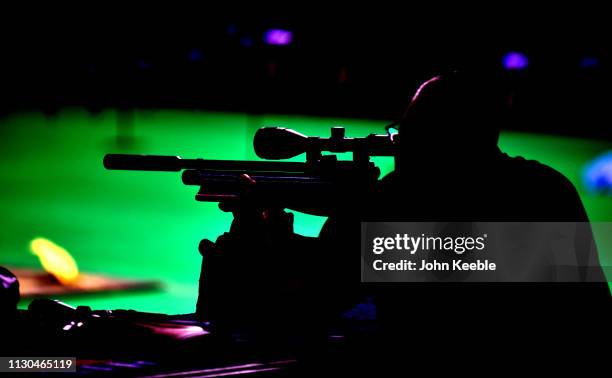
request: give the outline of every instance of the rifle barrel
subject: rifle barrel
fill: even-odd
[[[191,169],[213,171],[223,171],[242,172],[246,173],[255,171],[274,172],[291,172],[302,173],[307,170],[307,164],[300,162],[278,162],[256,161],[215,160],[205,159],[183,159],[179,156],[143,155],[119,154],[107,154],[104,158],[104,168],[111,170],[165,171],[175,172],[187,169]]]

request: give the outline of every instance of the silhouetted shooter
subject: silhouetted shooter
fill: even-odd
[[[580,334],[596,324],[610,304],[610,294],[606,283],[437,283],[360,284],[359,220],[394,221],[526,221],[587,222],[588,218],[575,188],[563,175],[548,166],[518,157],[512,159],[497,147],[499,131],[507,121],[507,100],[499,86],[492,80],[475,75],[453,73],[431,79],[420,87],[407,108],[400,125],[401,149],[396,162],[396,170],[381,181],[380,196],[364,199],[349,212],[327,221],[318,239],[304,238],[291,233],[291,218],[282,214],[252,215],[234,221],[233,229],[253,229],[246,242],[244,235],[229,233],[208,248],[215,258],[206,269],[214,273],[216,266],[237,266],[231,262],[223,262],[222,256],[238,244],[252,248],[254,254],[266,268],[265,281],[278,280],[271,287],[282,287],[285,283],[312,288],[303,296],[291,294],[275,299],[268,297],[266,304],[275,303],[273,311],[282,311],[290,303],[297,314],[333,313],[352,306],[369,291],[377,303],[379,320],[387,335],[393,337],[407,330],[410,339],[434,342],[453,337],[462,338],[475,332],[495,340],[535,334],[545,337],[555,337],[573,330]],[[232,296],[226,300],[238,305],[229,312],[248,317],[249,309],[238,310],[239,303],[249,303],[253,313],[262,314],[261,298],[269,296],[269,289],[257,296],[248,288],[245,292],[246,300]],[[266,256],[284,256],[272,262]],[[224,283],[214,285],[223,292]],[[244,285],[232,293],[241,293]],[[277,230],[273,233],[261,231],[267,229]],[[258,271],[252,264],[248,271]],[[278,227],[284,222],[290,226]]]
[[[588,218],[575,188],[562,174],[544,164],[519,157],[511,157],[500,151],[497,145],[500,128],[507,122],[507,101],[502,89],[495,81],[475,75],[455,73],[432,78],[420,87],[410,103],[400,123],[401,150],[396,165],[396,170],[382,180],[382,197],[368,207],[369,217],[383,221],[515,221],[588,222]],[[572,330],[584,336],[590,326],[596,332],[595,320],[602,320],[610,308],[611,300],[607,283],[528,283],[384,284],[376,286],[379,315],[389,335],[407,329],[413,339],[416,335],[442,337],[462,337],[467,332],[488,335],[492,341],[527,334],[556,337],[569,334]],[[332,219],[326,225],[321,236],[331,246],[330,251],[346,251],[341,258],[346,262],[351,251],[334,241],[345,240],[355,231],[350,224],[354,214],[349,214],[343,219]],[[350,278],[348,271],[344,281],[357,281],[356,273]],[[358,271],[357,262],[350,273]]]

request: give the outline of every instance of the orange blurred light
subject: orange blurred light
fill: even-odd
[[[35,238],[30,243],[30,248],[33,254],[38,257],[44,269],[58,280],[62,285],[69,285],[73,283],[78,279],[79,273],[76,263],[72,256],[63,248],[49,240],[44,238]]]

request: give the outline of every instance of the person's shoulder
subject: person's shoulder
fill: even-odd
[[[380,179],[379,182],[381,185],[385,186],[393,184],[394,182],[398,180],[397,175],[398,177],[398,173],[395,170],[390,172]]]
[[[405,180],[402,179],[400,175],[397,171],[391,171],[383,177],[378,181],[378,190],[377,192],[379,196],[385,197],[390,194],[392,194],[403,188],[401,187],[405,184]]]
[[[535,160],[527,159],[521,156],[512,157],[503,152],[501,157],[501,161],[505,171],[514,176],[520,176],[529,183],[545,187],[552,186],[556,188],[565,188],[574,191],[575,187],[567,177],[557,170],[547,165]]]

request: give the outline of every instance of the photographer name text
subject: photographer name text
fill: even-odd
[[[374,270],[379,271],[452,271],[492,271],[496,270],[496,264],[487,260],[478,260],[471,262],[465,262],[462,260],[458,259],[451,262],[441,262],[436,260],[430,261],[422,260],[418,263],[413,261],[403,260],[396,262],[384,262],[381,260],[375,260],[373,263]]]
[[[398,251],[412,256],[419,252],[444,253],[446,262],[433,258],[428,258],[417,261],[403,259],[394,262],[390,262],[379,259],[374,260],[372,267],[376,271],[496,271],[496,264],[485,259],[479,259],[467,261],[459,258],[448,261],[449,256],[460,256],[467,252],[481,252],[485,250],[487,234],[474,237],[453,237],[427,236],[423,234],[416,236],[411,236],[407,234],[397,234],[393,237],[377,237],[372,240],[372,254],[377,255],[386,254],[390,251]]]

